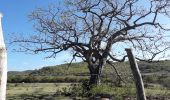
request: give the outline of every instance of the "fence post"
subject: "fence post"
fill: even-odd
[[[134,56],[133,55],[132,50],[130,48],[126,48],[125,50],[127,53],[130,64],[130,65],[134,79],[137,91],[137,100],[146,100],[146,98],[144,88],[143,82],[139,69],[136,61]]]
[[[0,100],[6,100],[6,91],[7,77],[7,56],[6,49],[3,37],[2,25],[1,22],[2,15],[0,12]]]

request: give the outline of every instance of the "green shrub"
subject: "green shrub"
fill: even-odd
[[[103,94],[107,94],[113,96],[114,99],[117,100],[122,100],[123,99],[123,95],[124,96],[134,97],[136,94],[135,88],[133,86],[123,87],[112,87],[106,84],[102,84],[98,86],[94,86],[90,89],[92,90],[90,91],[93,96]]]

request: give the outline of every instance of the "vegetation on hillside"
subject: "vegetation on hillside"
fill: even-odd
[[[89,76],[89,74],[88,70],[86,66],[88,64],[82,62],[78,63],[75,63],[71,64],[68,68],[68,64],[63,64],[61,65],[44,67],[40,69],[36,70],[32,70],[20,72],[12,72],[14,71],[8,72],[8,82],[11,83],[19,83],[23,82],[28,83],[32,83],[39,82],[37,83],[58,82],[56,83],[65,82],[69,82],[67,83],[74,82],[80,82],[87,81]],[[140,70],[142,74],[144,81],[145,84],[150,83],[160,84],[166,87],[170,87],[169,82],[170,84],[170,61],[162,61],[158,62],[154,62],[150,63],[142,62],[138,62]],[[106,82],[116,84],[114,85],[119,85],[125,82],[128,83],[133,83],[133,79],[132,77],[130,68],[128,62],[123,62],[125,63],[113,63],[119,74],[123,80],[123,81],[118,77],[116,72],[114,68],[108,65],[106,67],[102,76],[102,82]]]

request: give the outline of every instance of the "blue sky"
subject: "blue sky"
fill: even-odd
[[[13,37],[8,34],[15,33],[21,33],[26,35],[27,34],[34,33],[35,31],[33,27],[33,23],[29,21],[28,17],[29,13],[30,13],[37,8],[46,8],[51,4],[59,5],[64,7],[62,4],[63,0],[0,0],[0,12],[2,12],[4,16],[2,20],[3,29],[6,45],[10,38],[7,37]],[[71,60],[71,55],[67,52],[63,52],[59,54],[58,54],[56,58],[46,59],[43,58],[48,54],[44,54],[34,55],[22,53],[12,52],[12,46],[7,45],[8,53],[8,70],[11,71],[16,71],[29,70],[38,69],[44,66],[58,65],[61,64],[68,62]],[[169,25],[170,22],[169,19],[165,19],[162,15],[158,20],[165,24],[168,24],[169,27],[170,23]],[[145,2],[142,2],[142,6],[144,3]],[[76,60],[79,61],[81,60]]]
[[[37,8],[42,7],[48,7],[49,4],[59,4],[60,1],[60,4],[62,0],[0,0],[0,12],[2,12],[4,17],[3,18],[2,20],[3,30],[4,35],[6,44],[7,44],[7,41],[11,38],[8,38],[10,33],[24,33],[24,34],[36,32],[35,31],[33,27],[33,23],[30,22],[28,18],[28,15],[29,13]],[[66,52],[65,52],[58,54],[56,58],[50,59],[45,59],[43,58],[47,55],[43,54],[39,55],[33,55],[29,54],[12,52],[12,47],[10,46],[8,46],[8,71],[18,71],[25,70],[36,69],[40,68],[44,66],[52,65],[56,65],[64,63],[67,61],[68,63],[71,58],[70,54]]]

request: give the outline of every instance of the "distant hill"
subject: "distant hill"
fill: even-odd
[[[53,75],[57,76],[68,75],[76,75],[83,74],[87,74],[89,73],[87,68],[87,64],[82,62],[78,63],[72,63],[71,65],[67,64],[58,65],[56,66],[52,66],[44,67],[38,70],[34,70],[29,74],[32,75],[48,75],[52,76],[50,75],[54,76]]]
[[[35,70],[28,70],[24,71],[8,71],[8,75],[27,75],[33,72]]]
[[[53,66],[47,66],[37,70],[33,70],[19,71],[10,71],[9,70],[8,75],[76,75],[85,74],[89,74],[89,72],[87,68],[87,64],[82,62],[78,63],[73,63],[69,66],[68,64],[65,64]],[[142,74],[157,74],[162,75],[160,74],[165,74],[169,75],[170,73],[170,61],[168,60],[169,61],[164,61],[148,63],[144,62],[138,62],[138,65]],[[123,62],[125,63],[114,63],[115,67],[119,70],[121,71],[126,68],[128,67],[129,69],[129,65],[128,62]],[[106,66],[105,72],[106,71],[107,71],[113,68],[110,67],[112,66],[106,65]]]
[[[8,74],[8,82],[51,82],[80,82],[86,80],[88,80],[89,74],[89,72],[87,68],[87,64],[83,62],[79,62],[81,63],[72,63],[69,67],[68,64],[64,64],[55,66],[50,66],[44,67],[40,69],[36,70],[20,71],[9,71]],[[143,62],[138,62],[139,67],[142,74],[143,78],[145,82],[154,83],[159,83],[159,81],[165,81],[164,79],[168,80],[169,84],[170,82],[170,61],[168,60],[164,61],[162,61],[149,63]],[[132,81],[132,76],[129,64],[128,62],[124,62],[122,63],[113,63],[115,67],[119,73],[125,81]],[[104,67],[103,76],[104,80],[108,82],[112,81],[116,82],[118,78],[114,69],[114,68],[108,65],[106,65],[105,69]]]

